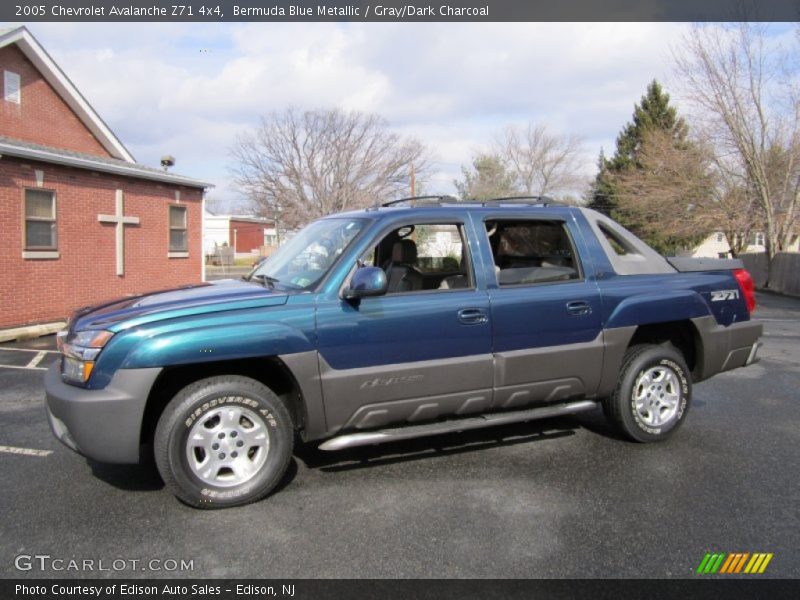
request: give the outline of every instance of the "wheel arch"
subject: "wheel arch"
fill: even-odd
[[[614,390],[621,369],[625,354],[630,347],[642,344],[672,345],[683,357],[694,381],[700,381],[703,348],[701,335],[691,318],[666,321],[608,329],[604,330],[605,349],[601,381],[597,396],[606,396]]]
[[[225,360],[195,364],[183,364],[165,367],[152,386],[145,407],[140,436],[140,445],[146,448],[151,445],[158,420],[169,402],[180,390],[192,383],[209,377],[225,375],[237,375],[251,378],[265,385],[284,401],[291,416],[295,430],[302,431],[306,426],[308,421],[302,388],[294,374],[280,356],[268,356],[231,360]]]

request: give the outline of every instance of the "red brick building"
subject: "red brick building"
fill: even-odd
[[[202,227],[204,189],[209,185],[171,172],[136,164],[133,157],[24,26],[0,34],[0,233],[0,328],[63,320],[76,308],[115,297],[199,282],[203,279]]]

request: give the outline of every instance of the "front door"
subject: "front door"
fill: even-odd
[[[463,415],[483,411],[491,405],[493,376],[488,297],[486,291],[478,290],[462,220],[454,219],[435,223],[400,223],[379,235],[362,259],[364,263],[384,267],[390,286],[387,295],[350,301],[334,296],[320,298],[317,308],[317,324],[321,377],[328,431],[371,429],[388,425],[422,422],[450,415]]]

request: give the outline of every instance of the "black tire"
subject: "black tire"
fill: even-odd
[[[294,440],[293,424],[289,412],[281,399],[262,383],[243,376],[230,375],[212,377],[195,382],[182,389],[168,404],[159,419],[154,436],[154,451],[157,468],[167,487],[183,502],[197,508],[210,509],[244,505],[261,499],[271,492],[282,478],[291,459]],[[193,440],[203,439],[189,445],[190,432]]]
[[[644,443],[661,441],[671,436],[684,421],[690,405],[692,390],[691,377],[682,354],[671,346],[644,344],[630,347],[624,356],[617,386],[612,396],[603,401],[604,412],[611,422],[627,437],[635,441]]]

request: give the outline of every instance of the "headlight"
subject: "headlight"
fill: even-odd
[[[64,357],[62,364],[62,377],[65,381],[84,384],[88,380],[94,367],[96,357],[114,334],[104,330],[89,330],[75,333],[71,336],[59,334],[57,339],[59,348]]]

